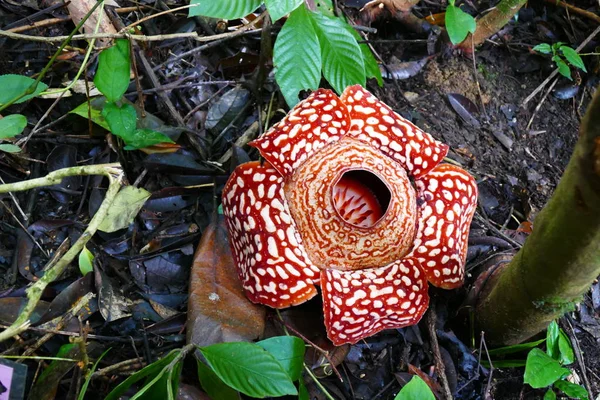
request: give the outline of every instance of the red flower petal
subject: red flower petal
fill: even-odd
[[[233,258],[245,291],[251,301],[277,308],[300,304],[315,296],[317,292],[313,282],[318,282],[320,270],[310,262],[302,245],[302,240],[291,217],[283,189],[283,177],[267,163],[251,162],[240,165],[234,171],[223,190],[223,210],[228,227]]]
[[[409,174],[415,177],[419,177],[426,174],[442,161],[448,151],[448,146],[436,140],[430,135],[396,113],[389,107],[359,85],[347,87],[340,99],[347,105],[351,121],[351,126],[349,135],[366,142],[377,148],[385,154],[398,161]]]
[[[463,282],[469,230],[471,221],[477,205],[477,186],[473,177],[461,168],[448,164],[443,164],[438,166],[428,174],[417,181],[419,220],[414,246],[410,256],[417,258],[421,264],[429,282],[438,287],[449,289],[461,286]]]
[[[355,343],[361,339],[372,335],[384,329],[398,328],[415,324],[419,321],[426,310],[429,302],[427,281],[417,260],[412,258],[404,258],[385,267],[353,271],[344,271],[328,269],[321,274],[321,285],[323,296],[325,323],[328,335],[334,344]]]
[[[311,94],[308,98],[298,104],[284,119],[274,126],[266,133],[249,144],[258,149],[262,156],[283,176],[288,176],[305,160],[312,154],[329,143],[337,140],[347,132],[350,122],[346,108],[337,95],[330,90],[320,89]]]

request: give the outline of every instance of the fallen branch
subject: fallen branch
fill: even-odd
[[[26,330],[30,324],[29,318],[39,301],[43,292],[48,285],[60,277],[70,263],[75,259],[98,229],[100,225],[105,218],[123,182],[123,174],[119,164],[102,164],[61,169],[50,173],[44,177],[8,184],[0,185],[0,194],[27,190],[59,184],[63,179],[71,176],[102,175],[108,178],[109,184],[105,197],[98,210],[81,236],[54,266],[47,270],[41,278],[26,289],[27,302],[17,319],[5,330],[0,333],[0,343]]]

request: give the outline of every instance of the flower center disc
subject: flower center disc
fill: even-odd
[[[391,196],[390,192],[386,185],[374,174],[368,171],[360,170],[353,170],[343,174],[343,175],[335,185],[333,191],[333,196],[334,206],[340,217],[347,222],[356,226],[367,228],[371,227],[377,223],[383,216],[387,210]]]

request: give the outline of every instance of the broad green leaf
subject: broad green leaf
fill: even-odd
[[[128,137],[132,135],[136,128],[137,120],[137,116],[135,108],[129,104],[124,104],[120,107],[114,103],[110,102],[105,104],[102,114],[109,126],[111,133],[122,138],[126,141]]]
[[[256,344],[244,342],[233,342],[231,343],[221,343],[199,348],[209,365],[220,378],[229,386],[249,396],[261,398],[271,396],[297,395],[297,389],[281,365],[273,356]]]
[[[314,90],[318,88],[321,77],[321,51],[316,33],[314,29],[308,12],[304,5],[292,12],[279,33],[274,48],[273,62],[276,68],[275,76],[284,97],[290,108],[298,104],[298,94],[301,90],[308,89]]]
[[[84,276],[88,273],[93,271],[93,263],[94,257],[92,253],[84,246],[81,252],[80,252],[78,261],[79,263],[79,268],[83,276]]]
[[[0,120],[0,139],[12,138],[22,133],[27,124],[27,120],[26,117],[20,114],[12,114],[6,116]]]
[[[563,54],[568,62],[573,66],[577,67],[585,72],[587,72],[587,71],[583,62],[583,61],[580,56],[575,50],[570,47],[566,46],[562,46],[561,45],[560,50]]]
[[[560,356],[559,360],[562,365],[568,365],[573,363],[575,359],[574,352],[570,341],[568,337],[564,331],[561,328],[559,332],[558,345]]]
[[[293,336],[279,336],[257,342],[256,344],[269,352],[281,365],[293,382],[300,379],[302,371],[305,351],[305,344],[300,338]]]
[[[5,75],[0,75],[0,88],[3,88],[0,92],[0,105],[8,104],[20,96],[28,91],[35,82],[35,79],[22,75],[9,74]],[[45,83],[40,82],[33,93],[25,95],[13,103],[18,104],[37,96],[49,87]]]
[[[587,390],[583,387],[579,385],[569,382],[565,380],[559,380],[554,383],[555,387],[565,393],[568,397],[576,399],[583,399],[587,400],[589,397]]]
[[[109,348],[105,350],[95,362],[93,366],[87,373],[86,378],[81,388],[80,392],[78,396],[78,400],[84,400],[85,398],[86,393],[93,374],[97,368],[99,363],[104,357],[111,349],[112,348]]]
[[[411,379],[400,391],[393,400],[435,400],[435,397],[428,385],[418,376],[414,375]]]
[[[550,44],[544,43],[542,43],[535,46],[531,49],[540,53],[547,54],[551,54],[552,52],[552,47]]]
[[[503,355],[515,353],[530,349],[536,347],[545,341],[547,339],[542,339],[532,342],[528,342],[516,345],[507,346],[490,350],[488,352],[490,356]]]
[[[456,45],[462,42],[467,37],[468,33],[474,33],[476,29],[476,22],[473,17],[454,5],[450,5],[446,8],[445,19],[445,25],[452,44]]]
[[[20,149],[18,146],[11,144],[0,144],[0,151],[6,152],[9,153],[17,153],[21,151],[21,147]]]
[[[558,69],[559,73],[570,80],[572,80],[571,73],[570,69],[567,63],[563,61],[558,55],[552,57],[552,59],[555,63]]]
[[[137,188],[132,186],[126,186],[119,191],[115,199],[110,207],[107,215],[101,223],[98,229],[104,232],[110,233],[122,229],[127,228],[141,209],[146,201],[151,195],[149,192],[141,188]]]
[[[524,382],[535,388],[543,388],[548,386],[571,372],[568,369],[561,367],[560,363],[538,348],[534,348],[528,355],[524,375]]]
[[[192,0],[190,3],[189,16],[191,17],[201,15],[209,17],[228,19],[236,19],[244,17],[257,9],[262,4],[263,0]]]
[[[334,8],[332,0],[315,0],[314,2],[319,13],[330,16],[335,16]]]
[[[126,150],[134,150],[150,146],[161,143],[174,143],[169,137],[159,132],[154,131],[149,129],[137,129],[127,137],[122,137],[126,145],[124,148]]]
[[[110,127],[105,119],[102,115],[103,108],[101,109],[96,108],[92,103],[92,109],[88,112],[89,107],[88,102],[85,102],[80,105],[74,109],[69,112],[80,116],[86,119],[91,118],[92,122],[93,122],[105,129],[110,131]]]
[[[167,365],[155,376],[152,379],[148,378],[143,386],[130,400],[175,400],[179,383],[179,378],[183,362],[183,360],[179,360],[174,366]]]
[[[548,389],[548,390],[545,394],[543,398],[543,400],[555,400],[557,399],[556,395],[552,389]]]
[[[130,48],[129,41],[125,39],[117,39],[115,45],[102,51],[99,56],[99,62],[97,71],[94,79],[94,83],[100,92],[106,97],[109,102],[115,102],[119,100],[126,91],[130,80]]]
[[[278,20],[286,15],[290,13],[300,6],[305,0],[264,0],[265,4],[273,22]]]
[[[317,33],[321,49],[323,74],[327,80],[338,93],[342,93],[346,87],[355,84],[366,85],[366,76],[364,62],[361,50],[355,38],[348,30],[346,26],[346,22],[336,17],[330,17],[320,14],[311,12],[309,15],[312,17],[313,25]]]
[[[210,396],[211,400],[239,400],[240,398],[239,394],[220,379],[213,370],[202,362],[197,359],[198,371],[198,376],[203,390]]]
[[[106,400],[117,400],[134,384],[142,379],[146,378],[146,383],[150,383],[154,379],[161,376],[165,367],[166,367],[171,363],[181,350],[173,350],[164,357],[145,367],[128,378],[111,391],[105,399]]]
[[[559,327],[556,321],[552,321],[549,325],[547,329],[546,342],[547,347],[546,352],[549,356],[558,361],[560,356],[558,344],[559,334]]]

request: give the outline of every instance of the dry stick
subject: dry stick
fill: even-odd
[[[80,252],[88,241],[95,233],[107,214],[123,182],[123,173],[118,164],[101,164],[60,169],[52,172],[44,177],[8,184],[0,185],[0,193],[29,190],[34,188],[50,186],[58,184],[66,177],[84,175],[103,175],[109,179],[109,186],[106,192],[105,197],[98,210],[81,236],[57,263],[50,269],[36,282],[26,290],[28,300],[18,317],[9,328],[0,333],[0,342],[19,334],[28,328],[30,324],[29,316],[31,315],[40,299],[43,292],[47,286],[59,277]]]
[[[582,9],[572,5],[559,0],[544,0],[545,2],[556,6],[561,7],[576,14],[580,15],[600,23],[600,16],[594,13]]]
[[[539,93],[558,73],[558,67],[541,84],[522,102],[521,107],[525,107],[529,101]],[[578,53],[600,32],[600,26],[599,26],[577,47],[576,52]]]
[[[435,363],[437,369],[437,373],[442,384],[442,386],[446,399],[450,400],[454,399],[453,398],[452,394],[445,371],[445,366],[442,359],[438,341],[435,329],[435,327],[437,316],[435,312],[435,304],[432,308],[431,304],[427,313],[427,325]]]
[[[145,17],[131,24],[124,27],[124,28],[120,29],[119,33],[123,33],[130,29],[132,27],[134,27],[142,23],[160,16],[178,11],[195,7],[196,7],[200,4],[196,4],[192,5],[188,5],[175,8],[153,14]]]
[[[473,62],[473,72],[475,79],[481,104],[484,113],[486,117],[487,121],[489,121],[489,116],[487,113],[485,105],[483,99],[483,97],[480,85],[477,74],[476,63],[476,57],[475,52],[474,45],[473,41],[471,41],[472,47],[472,54],[471,54]]]
[[[17,33],[39,28],[50,26],[69,21],[72,19],[68,16],[61,17],[51,18],[31,23],[30,24],[8,29],[7,32]]]
[[[595,397],[591,389],[591,387],[586,371],[586,367],[584,359],[580,347],[579,342],[575,334],[575,332],[570,320],[569,316],[566,320],[570,330],[571,336],[573,339],[573,343],[574,352],[576,356],[583,378],[584,384],[586,388],[591,399],[594,399]]]
[[[534,110],[530,119],[526,127],[526,131],[530,131],[529,130],[542,105],[549,94],[557,83],[558,82],[558,78],[554,80],[554,81],[550,86],[543,96]]]

